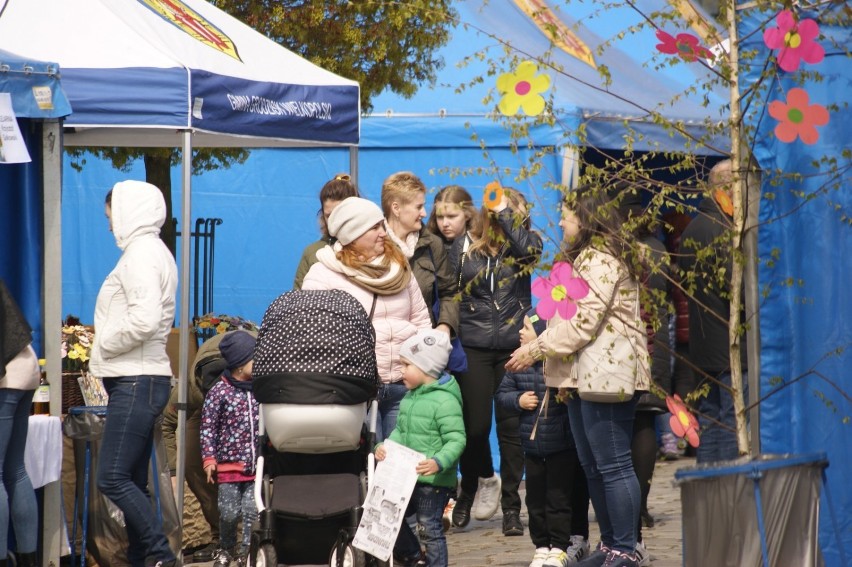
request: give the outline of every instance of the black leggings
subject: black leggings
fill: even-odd
[[[490,442],[492,415],[496,418],[498,442],[500,450],[500,463],[502,487],[501,504],[502,511],[521,511],[521,501],[518,491],[524,468],[524,457],[518,431],[520,414],[494,405],[494,395],[505,373],[504,366],[512,354],[513,350],[494,350],[465,347],[469,370],[456,376],[461,390],[463,401],[463,415],[467,438],[466,447],[460,459],[461,489],[467,495],[474,496],[478,487],[478,479],[491,477],[494,473]]]
[[[657,456],[658,445],[656,436],[655,419],[658,412],[640,410],[635,413],[633,436],[631,447],[633,467],[639,483],[641,492],[641,511],[646,514],[649,493]],[[638,541],[642,541],[641,532],[641,514],[640,516],[638,533]]]

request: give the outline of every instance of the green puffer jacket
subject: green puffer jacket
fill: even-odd
[[[441,469],[436,475],[418,476],[418,482],[444,487],[455,488],[457,484],[456,465],[466,445],[466,438],[462,414],[462,400],[460,390],[455,378],[449,375],[444,375],[437,381],[423,385],[408,392],[401,402],[397,423],[389,438],[394,441],[437,461]]]

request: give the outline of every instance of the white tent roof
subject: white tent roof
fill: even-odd
[[[0,48],[60,63],[62,79],[74,112],[65,125],[73,128],[64,142],[71,145],[179,146],[179,130],[193,130],[193,146],[288,146],[358,144],[359,88],[356,82],[341,78],[301,58],[208,3],[195,0],[0,0]]]

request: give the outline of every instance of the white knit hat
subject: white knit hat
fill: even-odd
[[[452,349],[449,337],[446,333],[432,329],[418,331],[415,335],[404,341],[400,349],[400,357],[405,359],[431,377],[438,378],[443,372],[447,365],[450,353]]]
[[[348,197],[342,201],[334,208],[327,221],[329,235],[335,238],[342,245],[347,245],[361,236],[380,221],[384,220],[384,216],[380,208],[374,202],[358,197]]]

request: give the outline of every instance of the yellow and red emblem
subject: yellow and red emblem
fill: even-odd
[[[235,59],[241,61],[234,42],[224,33],[206,19],[180,0],[138,0],[138,1],[169,22],[198,41]]]

